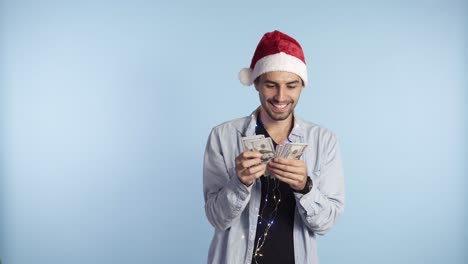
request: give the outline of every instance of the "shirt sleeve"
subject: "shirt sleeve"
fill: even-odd
[[[339,215],[343,212],[344,208],[345,199],[344,180],[341,155],[338,142],[334,134],[330,134],[324,145],[322,153],[322,163],[318,172],[318,176],[316,180],[313,179],[313,186],[310,192],[306,194],[295,193],[299,213],[306,225],[315,233],[321,235],[325,234],[333,225],[336,221]]]
[[[203,187],[205,203],[205,211],[208,221],[216,228],[222,230],[228,229],[232,224],[234,220],[238,218],[249,202],[252,185],[248,187],[243,184],[237,176],[234,168],[228,168],[225,162],[220,142],[222,142],[218,131],[214,128],[209,136],[205,151],[203,170]]]

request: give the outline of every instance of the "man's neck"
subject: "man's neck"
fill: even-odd
[[[290,115],[287,119],[283,120],[274,120],[270,118],[270,117],[266,111],[261,108],[259,110],[260,119],[264,127],[267,131],[268,133],[276,143],[281,144],[286,141],[291,130],[293,121],[293,114]]]

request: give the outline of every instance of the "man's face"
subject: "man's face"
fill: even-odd
[[[255,83],[255,87],[259,94],[261,105],[271,120],[277,121],[286,120],[292,113],[299,99],[303,86],[302,79],[296,74],[288,72],[281,72],[269,72],[261,75]]]

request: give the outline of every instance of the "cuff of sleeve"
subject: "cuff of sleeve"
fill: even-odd
[[[294,193],[296,200],[305,210],[308,214],[317,214],[320,210],[319,204],[322,197],[320,192],[317,187],[315,183],[314,183],[311,190],[306,194],[296,193]]]
[[[242,183],[238,177],[232,177],[235,179],[231,179],[230,184],[230,189],[239,195],[239,198],[244,199],[245,199],[250,195],[253,184],[249,185],[251,186],[246,186]]]

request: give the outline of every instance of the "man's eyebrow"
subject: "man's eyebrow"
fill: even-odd
[[[298,83],[301,81],[297,80],[295,80],[293,81],[288,82],[285,84],[291,84]],[[265,81],[264,79],[264,82],[278,84],[278,83],[271,80],[266,79]]]
[[[278,85],[278,83],[271,80],[265,79],[267,80],[264,80],[265,83],[269,83],[273,84]],[[298,80],[293,80],[295,81],[288,82],[287,85],[296,84],[301,82]]]
[[[287,85],[296,84],[301,82],[298,80],[293,80],[295,81],[288,82]]]
[[[278,83],[271,80],[265,79],[267,80],[264,80],[265,83],[269,83],[277,85]]]

